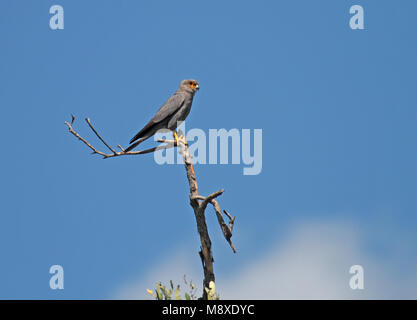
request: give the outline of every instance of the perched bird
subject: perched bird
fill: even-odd
[[[199,90],[199,83],[195,80],[190,79],[181,81],[178,89],[160,108],[155,115],[129,142],[131,145],[124,151],[128,152],[147,139],[154,135],[158,130],[169,130],[173,131],[175,141],[178,143],[179,138],[176,131],[177,126],[186,119],[190,111],[195,93]]]

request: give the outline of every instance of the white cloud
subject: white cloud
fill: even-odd
[[[333,224],[311,224],[296,227],[282,244],[279,244],[265,256],[240,270],[235,278],[225,282],[219,289],[224,298],[248,299],[338,299],[370,296],[370,292],[368,288],[362,292],[354,291],[349,288],[349,267],[355,264],[361,264],[365,269],[365,275],[372,265],[372,261],[362,254],[358,244],[356,234],[343,225]],[[220,285],[222,283],[221,279],[217,279]],[[365,286],[367,285],[365,276]]]
[[[222,277],[221,273],[216,274],[216,288],[222,299],[351,299],[416,298],[417,294],[413,284],[417,278],[416,274],[408,275],[401,274],[400,266],[396,266],[391,261],[379,259],[370,255],[361,239],[361,233],[355,230],[353,225],[346,223],[311,223],[294,227],[287,238],[273,246],[267,253],[259,257],[255,257],[256,261],[246,264],[231,277]],[[146,297],[145,288],[154,288],[156,279],[166,283],[172,278],[176,283],[182,283],[182,275],[187,274],[200,288],[201,276],[200,266],[192,263],[193,259],[187,254],[188,250],[180,250],[165,261],[153,266],[149,274],[134,281],[130,284],[124,286],[117,291],[116,298],[129,299],[142,299]],[[349,286],[349,268],[357,263],[363,266],[365,271],[365,290],[352,290]]]

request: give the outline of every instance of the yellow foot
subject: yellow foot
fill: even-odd
[[[182,142],[184,145],[188,146],[188,143],[184,135],[180,135],[182,136],[178,137],[178,140]]]
[[[178,136],[177,132],[175,130],[174,132],[174,139],[177,145],[179,145],[179,142],[183,143],[184,145],[188,145],[187,141],[186,140],[184,135]]]

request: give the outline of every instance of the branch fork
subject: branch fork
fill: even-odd
[[[220,226],[224,237],[229,244],[235,254],[237,251],[233,244],[231,240],[233,229],[235,217],[230,215],[226,210],[223,210],[223,213],[227,216],[229,220],[229,224],[227,226],[224,220],[219,203],[215,199],[223,193],[224,189],[215,192],[206,197],[199,195],[194,195],[190,196],[190,200],[203,200],[199,205],[198,209],[200,215],[204,215],[208,204],[211,203],[214,209]]]

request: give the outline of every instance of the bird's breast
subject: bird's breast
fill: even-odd
[[[168,124],[168,128],[172,130],[176,129],[178,125],[178,122],[182,122],[186,119],[190,112],[192,104],[193,98],[194,97],[189,97],[191,98],[186,98],[182,106],[174,115],[170,120]]]

